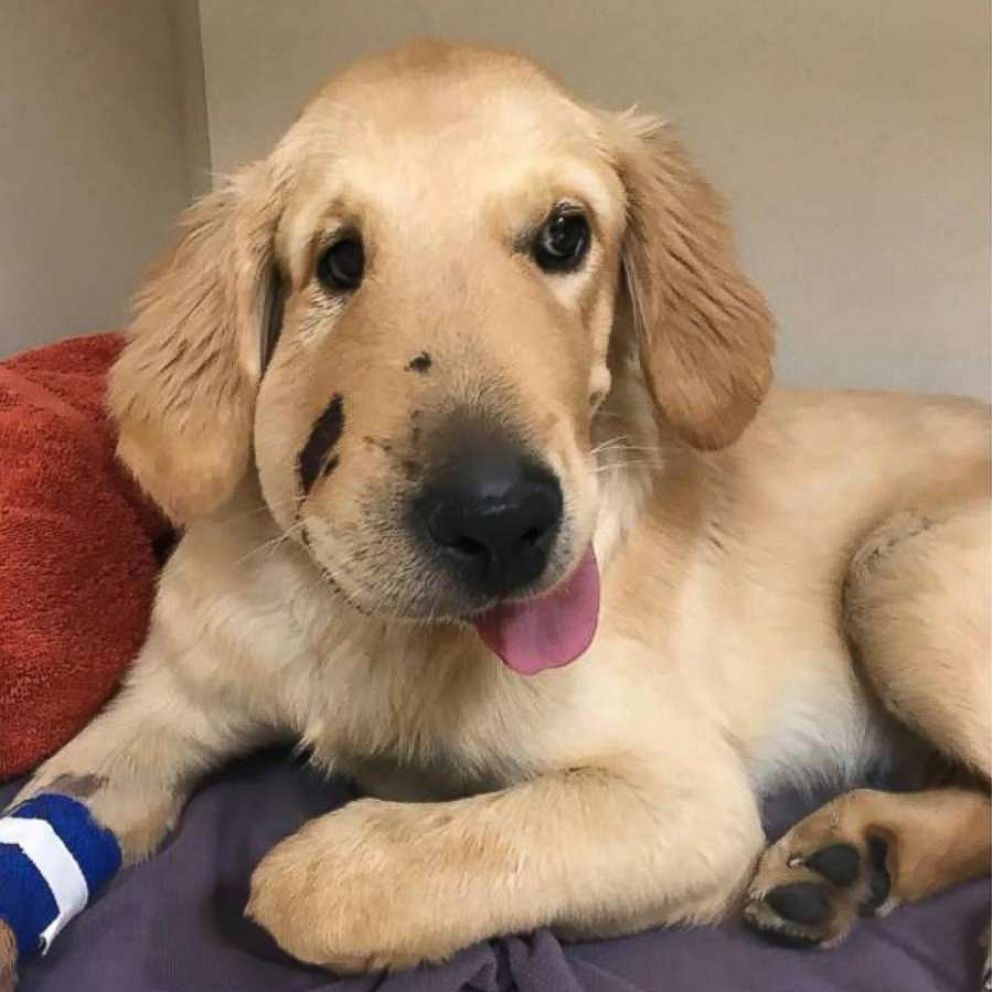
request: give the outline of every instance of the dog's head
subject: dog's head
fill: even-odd
[[[281,528],[305,544],[314,560],[355,606],[378,614],[419,619],[481,617],[480,630],[497,648],[515,623],[579,630],[595,610],[595,566],[589,551],[599,505],[593,423],[629,351],[635,349],[661,428],[702,449],[726,445],[747,425],[767,388],[771,342],[764,302],[737,268],[719,200],[689,165],[668,130],[647,119],[598,112],[574,101],[542,71],[516,55],[423,42],[360,64],[333,80],[313,99],[273,153],[191,208],[178,246],[142,289],[131,338],[111,378],[111,406],[120,426],[120,454],[152,496],[180,522],[212,513],[230,497],[254,459],[265,500]],[[512,605],[523,601],[551,603],[538,618]],[[519,650],[567,654],[572,648],[531,643]]]

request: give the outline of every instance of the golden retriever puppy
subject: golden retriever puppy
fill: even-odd
[[[830,945],[856,921],[990,868],[989,410],[975,401],[875,393],[769,391],[773,331],[765,302],[740,269],[719,200],[659,121],[584,106],[526,58],[470,47],[420,42],[346,69],[315,96],[269,157],[248,167],[189,211],[177,246],[147,281],[109,392],[125,464],[186,532],[163,575],[149,639],[115,703],[39,772],[24,794],[53,789],[81,797],[134,863],[153,853],[204,771],[270,738],[293,734],[326,768],[356,776],[375,795],[315,820],[275,848],[256,869],[248,912],[297,958],[343,972],[436,961],[483,937],[545,925],[571,936],[618,934],[657,924],[714,921],[741,907],[754,927],[797,944]],[[922,738],[971,783],[900,795],[861,789],[842,796],[766,851],[758,797],[788,777],[846,776],[909,745]]]

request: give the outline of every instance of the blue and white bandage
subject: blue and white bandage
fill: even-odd
[[[44,792],[27,800],[0,818],[0,918],[9,925],[16,939],[20,960],[26,960],[45,953],[60,930],[85,907],[92,895],[119,870],[122,858],[120,846],[113,833],[97,824],[85,806],[71,797]]]

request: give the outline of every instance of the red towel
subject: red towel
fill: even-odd
[[[115,434],[103,406],[106,374],[124,342],[117,334],[103,334],[69,340],[0,362],[0,779],[29,770],[77,733],[111,695],[124,669],[140,649],[146,633],[158,566],[155,551],[168,541],[168,524],[141,496],[114,456]]]

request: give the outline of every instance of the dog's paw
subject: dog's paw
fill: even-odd
[[[438,882],[438,865],[426,863],[416,842],[424,825],[416,815],[417,807],[365,799],[312,822],[278,845],[263,859],[253,874],[246,914],[264,927],[287,953],[304,962],[319,965],[339,974],[411,967],[422,962],[442,960],[469,941],[460,939],[457,913],[449,916]]]
[[[744,911],[744,921],[770,941],[794,947],[830,947],[842,940],[859,917],[886,914],[895,906],[888,862],[888,845],[883,836],[869,832],[839,830],[838,819],[828,807],[805,820],[764,853],[750,887]]]
[[[17,979],[17,945],[12,931],[4,921],[0,919],[0,992],[13,992]]]

